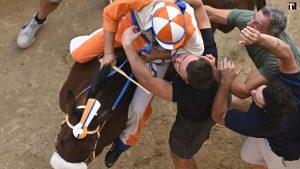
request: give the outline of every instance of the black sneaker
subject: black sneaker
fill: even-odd
[[[114,143],[113,143],[111,148],[107,153],[105,157],[105,164],[107,168],[109,168],[113,166],[114,164],[118,159],[122,153],[124,151],[119,150],[118,146]]]

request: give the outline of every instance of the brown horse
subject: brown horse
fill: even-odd
[[[69,166],[69,168],[82,168],[81,166],[86,169],[86,164],[92,160],[96,156],[100,154],[103,148],[113,142],[113,140],[119,136],[123,129],[127,120],[128,107],[133,95],[136,86],[131,83],[130,82],[128,87],[117,106],[114,105],[118,97],[127,81],[125,77],[117,73],[107,78],[107,75],[112,67],[104,65],[101,71],[97,71],[99,68],[99,63],[97,59],[93,60],[84,64],[75,63],[72,68],[70,73],[60,92],[60,97],[59,102],[62,111],[66,113],[66,119],[61,125],[61,130],[57,137],[55,145],[57,153],[54,153],[51,159],[51,164],[53,168],[64,168],[61,166]],[[82,139],[74,138],[72,129],[80,120],[84,109],[82,105],[85,105],[88,97],[97,98],[101,104],[101,106],[97,113],[98,115],[91,122],[88,128],[88,135]],[[117,63],[122,64],[127,59],[124,51],[120,49],[116,49]],[[131,73],[130,64],[126,61],[122,69],[127,75]],[[92,81],[92,75],[96,72],[96,81]]]
[[[202,0],[205,5],[208,5],[216,8],[223,9],[245,9],[254,10],[255,8],[256,7],[258,11],[266,5],[266,1],[264,0],[220,0],[222,1],[214,0]],[[235,28],[225,25],[221,25],[216,23],[212,23],[212,26],[214,30],[217,29],[225,33],[227,33],[233,30]]]

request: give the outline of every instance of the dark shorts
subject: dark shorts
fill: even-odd
[[[207,119],[205,119],[202,121],[191,121],[185,118],[179,113],[177,113],[176,119],[173,125],[170,133],[169,144],[171,151],[178,156],[183,159],[189,159],[193,157],[199,150],[204,142],[208,139],[210,134],[210,130],[213,126],[215,123],[211,118]]]

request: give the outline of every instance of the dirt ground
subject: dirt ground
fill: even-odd
[[[57,10],[50,15],[47,23],[41,31],[34,44],[29,48],[24,50],[17,47],[16,38],[19,30],[26,20],[34,14],[39,4],[39,0],[0,0],[0,60],[0,103],[1,107],[0,130],[0,168],[7,169],[50,169],[49,159],[54,150],[54,138],[58,131],[60,123],[65,115],[60,111],[58,103],[58,94],[63,83],[73,62],[68,53],[68,46],[71,39],[76,36],[88,34],[101,26],[102,11],[93,7],[89,0],[64,0]],[[124,154],[113,168],[136,169],[169,169],[173,167],[169,154],[168,139],[170,128],[174,120],[176,110],[175,105],[156,98],[153,103],[154,113],[144,129],[141,141]],[[244,137],[218,125],[212,131],[210,138],[195,157],[200,169],[241,169],[249,167],[239,157],[240,148],[243,142]],[[236,29],[234,32],[225,35],[219,32],[215,33],[221,58],[225,56],[232,58],[243,67],[242,80],[254,69],[245,52],[244,46],[238,45],[239,33]],[[266,2],[279,5],[287,11],[289,21],[287,30],[300,47],[300,34],[297,29],[300,25],[300,19],[295,16],[300,15],[300,9],[288,11],[288,1],[276,0],[270,0]],[[104,168],[103,158],[107,149],[89,165],[89,169]],[[293,0],[299,4],[300,0]]]

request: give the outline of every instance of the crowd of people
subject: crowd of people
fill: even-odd
[[[177,104],[177,112],[175,121],[170,132],[169,142],[170,152],[175,168],[198,168],[194,156],[209,137],[211,128],[217,123],[224,125],[228,128],[247,137],[241,149],[241,159],[250,164],[252,169],[264,168],[273,169],[300,169],[300,116],[299,112],[300,90],[300,50],[285,30],[287,22],[287,16],[280,7],[273,5],[267,5],[257,12],[248,10],[234,9],[219,9],[204,5],[201,0],[167,1],[143,0],[117,0],[104,8],[102,27],[89,35],[77,37],[70,41],[70,54],[76,62],[85,63],[103,53],[103,57],[99,59],[99,69],[106,64],[115,64],[116,60],[113,48],[123,47],[135,77],[142,86],[149,90],[152,94],[147,93],[138,87],[128,108],[128,120],[122,133],[113,143],[105,158],[106,167],[112,167],[123,152],[138,142],[143,125],[151,113],[146,108],[150,103],[154,95]],[[235,65],[234,61],[224,58],[218,66],[218,51],[210,21],[235,27],[240,30],[240,44],[245,45],[247,52],[257,69],[243,82],[236,80],[241,68]],[[17,38],[17,43],[20,48],[26,48],[31,45],[37,33],[45,23],[49,14],[56,9],[61,0],[41,0],[39,10],[25,25],[20,31]],[[239,108],[231,109],[233,97],[244,99],[252,96],[252,101],[246,112]],[[170,63],[174,68],[175,74],[171,82],[163,79]],[[146,48],[150,48],[149,52],[136,52]]]

